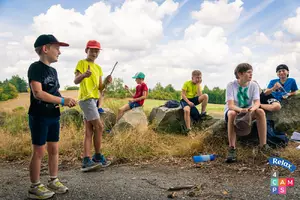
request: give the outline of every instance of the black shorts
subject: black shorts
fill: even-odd
[[[195,96],[197,97],[189,98],[187,99],[192,102],[192,104],[193,102],[195,106],[199,105],[199,96]],[[185,100],[181,99],[180,103],[182,107],[183,108],[187,106],[189,106],[189,105]]]
[[[52,117],[54,118],[47,117],[35,116],[29,115],[29,125],[31,133],[32,143],[32,144],[41,146],[47,143],[45,142],[58,142],[59,140],[60,123],[59,122],[60,117]]]
[[[275,102],[281,103],[271,94],[267,95],[263,92],[260,94],[260,103],[263,104],[271,104]]]

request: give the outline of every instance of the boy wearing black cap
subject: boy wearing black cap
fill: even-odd
[[[28,70],[28,80],[30,87],[30,94],[29,121],[33,148],[33,152],[29,167],[31,183],[28,193],[28,197],[34,199],[47,199],[52,197],[56,193],[64,193],[68,191],[68,188],[61,183],[57,177],[58,169],[58,150],[59,132],[60,126],[59,122],[60,116],[59,104],[71,107],[76,106],[76,102],[73,98],[62,97],[59,91],[60,86],[58,81],[57,72],[50,64],[57,61],[60,54],[60,46],[70,46],[67,44],[59,41],[52,35],[40,35],[36,40],[34,44],[35,51],[39,56],[39,61],[32,63]],[[46,141],[47,143],[49,172],[50,178],[47,185],[48,189],[40,182],[40,175],[41,161],[43,157],[46,146]]]
[[[279,101],[281,101],[284,97],[284,99],[288,98],[288,97],[296,94],[296,92],[298,89],[295,79],[291,78],[289,78],[289,70],[288,66],[284,64],[281,64],[277,66],[276,70],[277,76],[280,78],[271,80],[268,86],[268,90],[267,88],[264,93],[267,95],[271,94]]]

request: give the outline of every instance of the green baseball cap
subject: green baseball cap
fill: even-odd
[[[141,78],[139,79],[144,79],[145,78],[145,74],[141,72],[137,72],[132,78],[134,79]]]

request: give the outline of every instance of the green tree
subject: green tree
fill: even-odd
[[[9,81],[9,83],[13,84],[16,88],[18,92],[27,92],[28,85],[26,81],[25,82],[24,78],[20,78],[18,75],[14,75]]]

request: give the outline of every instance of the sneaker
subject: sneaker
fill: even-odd
[[[103,108],[98,108],[98,112],[100,113],[104,113],[105,112]]]
[[[271,157],[275,157],[279,156],[279,153],[274,151],[268,144],[266,144],[261,147],[259,147],[259,150],[262,155],[268,158]]]
[[[230,147],[228,150],[228,154],[227,158],[225,162],[230,163],[236,162],[237,160],[236,151],[237,150],[233,148],[235,147]]]
[[[111,161],[105,160],[107,159],[103,156],[105,155],[99,154],[94,154],[92,160],[93,162],[98,163],[103,167],[108,167],[111,163]]]
[[[34,187],[30,187],[30,189],[28,191],[28,198],[33,199],[48,199],[54,196],[55,193],[46,188],[43,184],[40,184]]]
[[[62,194],[66,193],[68,190],[68,188],[61,183],[57,177],[56,179],[52,180],[53,181],[49,180],[48,183],[47,187],[51,190],[55,192],[55,193]]]
[[[87,157],[86,156],[83,160],[83,162],[82,166],[81,171],[85,172],[93,170],[101,166],[102,165],[100,165],[97,163],[96,163],[89,158]]]

